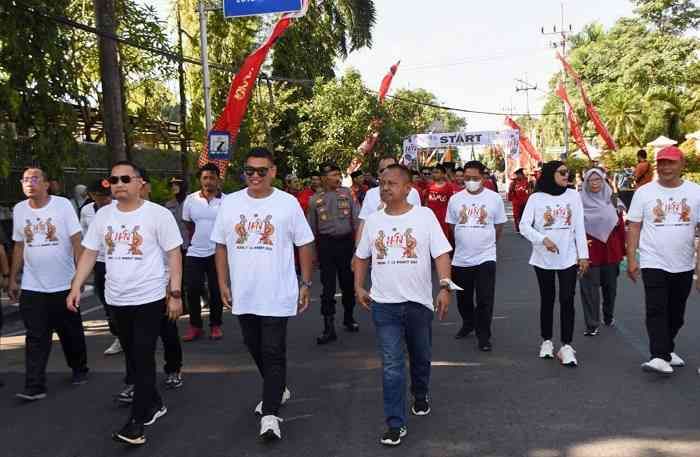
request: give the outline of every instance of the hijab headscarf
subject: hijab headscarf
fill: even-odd
[[[613,191],[606,179],[606,174],[600,169],[594,168],[585,173],[583,181],[582,189],[580,193],[584,210],[584,221],[586,233],[604,243],[608,240],[610,234],[618,223],[619,219],[617,209],[613,203]],[[603,181],[602,187],[599,192],[594,193],[589,190],[589,182],[592,177],[598,175]]]
[[[557,169],[565,163],[555,160],[544,164],[541,171],[541,175],[536,183],[535,192],[542,192],[554,196],[562,195],[567,189],[567,187],[562,187],[557,184],[554,176]]]

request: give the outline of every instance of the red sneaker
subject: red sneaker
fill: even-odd
[[[210,335],[210,339],[215,340],[219,340],[223,338],[223,333],[220,326],[212,326],[211,328]]]
[[[183,337],[182,340],[185,342],[190,342],[195,340],[203,336],[204,333],[202,329],[190,325],[186,333]]]

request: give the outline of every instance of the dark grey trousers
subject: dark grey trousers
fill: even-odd
[[[599,266],[592,266],[587,273],[580,278],[580,284],[581,298],[586,326],[589,330],[600,326],[600,314],[601,302],[600,297],[602,289],[603,304],[602,304],[604,321],[609,324],[614,316],[614,312],[617,289],[617,282],[619,274],[619,263]]]

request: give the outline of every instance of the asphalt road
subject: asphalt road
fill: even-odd
[[[310,457],[400,455],[404,456],[557,457],[700,457],[698,376],[700,312],[697,291],[691,295],[685,325],[677,342],[677,351],[690,365],[667,379],[641,372],[639,365],[647,358],[641,287],[621,277],[616,328],[605,328],[596,338],[583,338],[583,316],[579,304],[574,345],[580,364],[577,370],[539,359],[538,296],[534,273],[527,263],[529,244],[508,228],[499,252],[493,353],[479,353],[473,339],[453,340],[460,323],[454,302],[447,319],[434,325],[431,416],[409,418],[407,435],[399,449],[385,449],[377,441],[384,429],[381,394],[381,372],[375,346],[374,331],[367,312],[358,311],[361,333],[341,333],[338,343],[318,348],[314,340],[321,327],[317,289],[313,309],[290,323],[288,380],[293,396],[283,410],[283,441],[268,446],[257,441],[258,422],[251,411],[261,396],[260,379],[243,345],[236,320],[226,315],[224,340],[217,342],[203,340],[185,345],[185,387],[163,393],[170,413],[148,430],[148,443],[141,449],[128,449],[111,441],[110,434],[125,422],[129,411],[114,404],[111,397],[121,386],[123,363],[121,356],[106,358],[101,353],[111,341],[99,309],[86,315],[91,376],[89,384],[73,388],[60,349],[53,350],[49,370],[49,398],[27,405],[12,398],[23,385],[23,341],[22,334],[3,338],[0,375],[7,383],[0,391],[0,440],[2,457],[203,456],[306,456]],[[6,334],[18,332],[18,322],[7,325]]]

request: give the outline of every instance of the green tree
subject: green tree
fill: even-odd
[[[700,9],[694,0],[632,0],[637,7],[635,11],[645,20],[655,25],[661,32],[675,34],[681,34],[687,30],[700,26]]]

